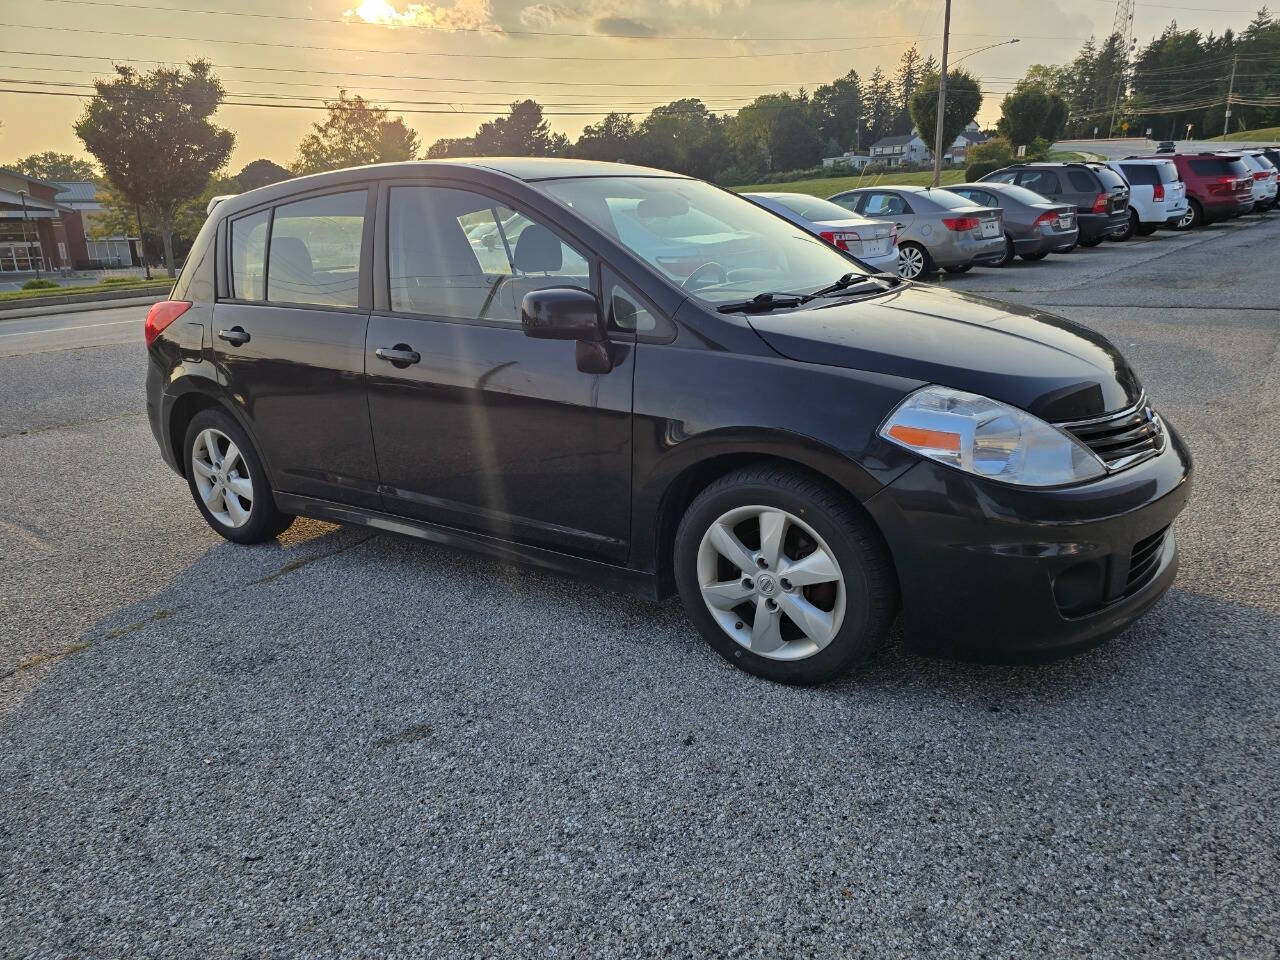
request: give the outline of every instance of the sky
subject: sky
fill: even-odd
[[[334,97],[339,86],[387,104],[420,133],[424,146],[441,137],[465,136],[516,98],[533,97],[545,106],[552,128],[574,136],[610,109],[646,113],[654,105],[682,97],[699,97],[714,111],[729,111],[762,92],[815,87],[855,68],[864,79],[878,64],[891,74],[903,50],[916,43],[924,56],[940,54],[944,0],[435,0],[425,3],[379,0],[8,0],[0,5],[0,89],[82,94],[94,77],[108,74],[114,61],[143,68],[201,57],[212,60],[232,99],[308,107],[306,109],[224,104],[215,119],[238,135],[231,170],[261,156],[289,166],[324,97]],[[1112,0],[953,0],[951,56],[981,79],[986,96],[978,121],[987,126],[999,116],[999,100],[1030,64],[1070,61],[1086,38],[1109,34],[1116,9]],[[84,154],[71,127],[84,102],[73,96],[0,92],[0,163],[43,150]],[[1141,46],[1172,21],[1209,32],[1244,28],[1254,13],[1249,0],[1156,0],[1136,6],[1135,35]]]

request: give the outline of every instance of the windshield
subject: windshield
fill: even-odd
[[[680,178],[607,177],[552,180],[534,184],[571,208],[694,295],[712,304],[743,300],[765,293],[804,293],[826,286],[849,272],[869,272],[819,238],[744,199],[700,181]]]
[[[773,202],[811,221],[844,220],[852,218],[851,211],[833,202],[800,194],[779,194],[767,195],[761,194],[762,198]]]

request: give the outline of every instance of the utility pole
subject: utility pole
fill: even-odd
[[[938,94],[932,186],[937,188],[940,184],[942,158],[945,146],[942,142],[943,136],[945,103],[948,65],[949,29],[951,10],[951,0],[945,0],[944,29],[942,41],[941,69],[939,81]]]
[[[1124,87],[1130,58],[1136,43],[1133,36],[1135,4],[1137,0],[1118,0],[1113,26],[1112,36],[1119,35],[1124,49],[1124,60],[1121,64],[1116,89],[1108,132],[1108,138],[1112,138],[1121,93]]]
[[[1228,135],[1230,119],[1232,114],[1231,106],[1233,97],[1234,85],[1234,78],[1236,70],[1238,54],[1233,59],[1225,110],[1223,134],[1224,139]]]

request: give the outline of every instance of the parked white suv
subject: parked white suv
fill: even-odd
[[[1129,224],[1124,232],[1113,235],[1112,239],[1125,240],[1136,234],[1142,236],[1149,235],[1162,226],[1175,227],[1189,209],[1186,187],[1174,162],[1165,158],[1133,158],[1131,159],[1107,161],[1106,166],[1122,175],[1130,183],[1129,210]]]
[[[1252,193],[1255,203],[1253,212],[1264,212],[1275,207],[1277,203],[1278,188],[1277,181],[1277,170],[1265,154],[1258,150],[1245,150],[1239,154],[1249,168],[1253,176]]]

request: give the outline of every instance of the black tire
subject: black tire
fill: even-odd
[[[1002,259],[991,264],[989,266],[1000,267],[1004,267],[1012,263],[1016,255],[1016,249],[1012,237],[1006,233],[1004,238],[1005,242],[1005,251]]]
[[[1080,247],[1090,248],[1096,247],[1102,243],[1105,238],[1105,235],[1099,235],[1099,236],[1087,238],[1082,238],[1077,242]]]
[[[968,272],[973,266],[972,262],[967,264],[955,265],[944,267],[944,269],[947,273],[956,274],[962,274]]]
[[[1144,237],[1153,235],[1158,230],[1158,225],[1146,224],[1139,224],[1136,229],[1136,234],[1139,236]]]
[[[1205,218],[1203,208],[1195,199],[1190,199],[1188,210],[1190,216],[1179,222],[1173,229],[1183,231],[1200,227],[1205,224]]]
[[[687,613],[712,648],[735,666],[773,681],[802,684],[822,683],[837,677],[872,655],[885,641],[898,607],[898,588],[893,564],[879,533],[843,491],[821,479],[784,466],[765,464],[744,468],[715,481],[694,500],[680,522],[675,541],[675,578]],[[826,544],[844,578],[845,608],[843,621],[828,644],[804,659],[774,659],[751,651],[733,639],[715,619],[703,597],[698,577],[698,555],[704,535],[726,512],[752,506],[780,508],[809,526]],[[801,537],[805,534],[792,524]]]
[[[191,495],[201,513],[212,528],[226,539],[243,544],[252,544],[274,539],[291,525],[295,517],[278,510],[261,460],[251,439],[232,416],[221,409],[211,408],[198,412],[189,424],[184,437],[183,464]],[[216,517],[201,495],[193,462],[197,439],[209,428],[218,431],[237,446],[251,484],[252,495],[247,518],[238,526],[229,525]],[[232,469],[237,478],[242,478],[243,469]],[[237,501],[243,509],[243,499]]]
[[[1048,255],[1050,251],[1038,251],[1040,252],[1029,253],[1020,255],[1022,259],[1027,261],[1034,262],[1045,259]],[[1065,253],[1070,251],[1061,251]]]
[[[1137,233],[1139,222],[1136,211],[1130,208],[1125,228],[1121,231],[1107,235],[1109,240],[1116,242],[1124,242],[1132,238]]]

